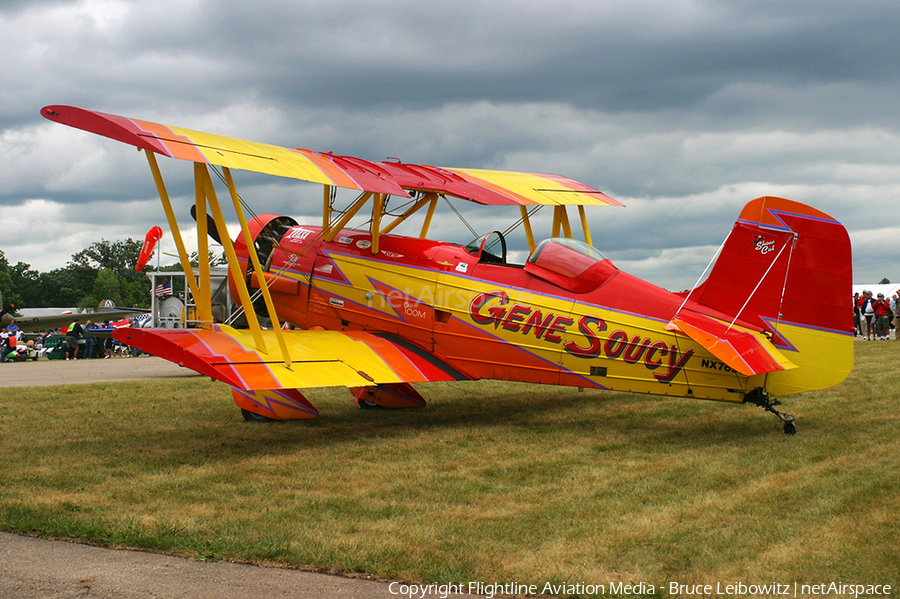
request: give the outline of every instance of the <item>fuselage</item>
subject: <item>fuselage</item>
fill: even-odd
[[[681,296],[617,270],[608,259],[584,257],[552,241],[535,260],[537,248],[525,265],[508,263],[502,256],[449,243],[394,235],[380,235],[377,255],[372,254],[373,239],[368,231],[344,229],[330,243],[323,241],[321,227],[295,226],[285,231],[266,259],[269,286],[279,317],[297,327],[311,329],[380,331],[420,347],[473,378],[483,378],[643,392],[739,402],[750,388],[750,379],[730,369],[689,338],[664,329],[685,299]]]

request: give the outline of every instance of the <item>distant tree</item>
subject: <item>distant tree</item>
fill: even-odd
[[[103,239],[99,242],[94,242],[87,248],[73,255],[72,262],[79,265],[95,265],[101,269],[106,268],[119,274],[123,271],[128,272],[139,272],[134,270],[143,244],[130,238],[124,241],[117,241],[113,242]]]
[[[10,265],[4,253],[0,249],[0,290],[5,304],[13,304],[19,307],[31,305],[40,300],[41,294],[39,279],[40,273],[31,269],[29,264],[20,262],[15,265]]]
[[[6,304],[12,303],[19,308],[54,307],[96,307],[103,299],[111,299],[121,306],[148,307],[150,303],[150,283],[145,274],[134,269],[142,246],[141,242],[128,239],[122,242],[102,240],[75,254],[66,266],[44,273],[33,270],[30,265],[22,262],[10,265],[4,253],[0,249],[0,291]]]
[[[6,257],[2,250],[0,250],[0,293],[2,293],[3,303],[7,305],[11,304],[20,305],[20,298],[14,285],[10,270],[10,266]]]
[[[879,284],[890,284],[891,282],[890,280],[886,278],[882,278],[879,282]]]
[[[83,306],[97,307],[104,299],[109,299],[113,301],[118,305],[125,305],[122,293],[122,283],[117,275],[111,270],[107,268],[103,268],[98,273],[93,285],[91,293],[82,300]]]
[[[32,269],[29,264],[23,262],[19,262],[14,266],[10,267],[9,273],[14,287],[19,297],[19,303],[23,306],[36,305],[40,303],[43,295],[40,284],[40,273]]]
[[[41,274],[39,278],[42,295],[40,303],[36,305],[30,305],[25,307],[76,307],[83,304],[83,299],[92,288],[98,272],[90,266],[80,266],[70,263],[65,268],[61,268]]]
[[[144,273],[134,270],[143,244],[130,238],[123,241],[112,242],[104,239],[73,255],[70,267],[80,268],[87,267],[94,271],[95,277],[83,289],[91,291],[85,293],[81,301],[84,306],[95,305],[104,299],[113,299],[118,305],[125,306],[148,307],[149,303],[150,282]],[[118,297],[98,297],[97,294],[102,290],[115,291]],[[99,276],[105,270],[109,271],[97,289],[95,285]],[[113,277],[118,281],[113,285]]]

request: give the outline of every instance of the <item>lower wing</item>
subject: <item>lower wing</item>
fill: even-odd
[[[318,330],[283,331],[291,361],[288,365],[277,348],[265,354],[255,349],[252,332],[218,325],[211,329],[120,329],[114,333],[114,338],[123,343],[168,360],[245,391],[341,386],[352,387],[436,381],[465,380],[469,377],[428,352],[393,335],[369,332],[345,332]],[[269,347],[279,348],[273,331],[262,331]]]

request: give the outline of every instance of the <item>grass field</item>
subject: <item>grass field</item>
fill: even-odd
[[[857,364],[849,380],[832,390],[786,398],[784,410],[797,416],[798,435],[785,437],[779,420],[758,408],[670,398],[489,382],[438,384],[421,387],[430,404],[423,410],[358,410],[347,393],[321,389],[307,395],[322,413],[317,422],[244,423],[226,386],[200,378],[0,390],[0,529],[51,537],[67,537],[102,545],[136,547],[207,560],[237,560],[423,582],[516,582],[520,584],[646,582],[664,596],[667,583],[851,583],[900,585],[900,342],[857,342]]]

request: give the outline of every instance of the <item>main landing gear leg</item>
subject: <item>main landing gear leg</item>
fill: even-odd
[[[796,427],[794,423],[794,416],[782,413],[774,408],[781,403],[776,399],[770,399],[769,397],[761,387],[758,387],[744,396],[744,402],[753,404],[763,408],[767,411],[775,414],[784,424],[784,433],[788,435],[792,435],[796,434]]]

